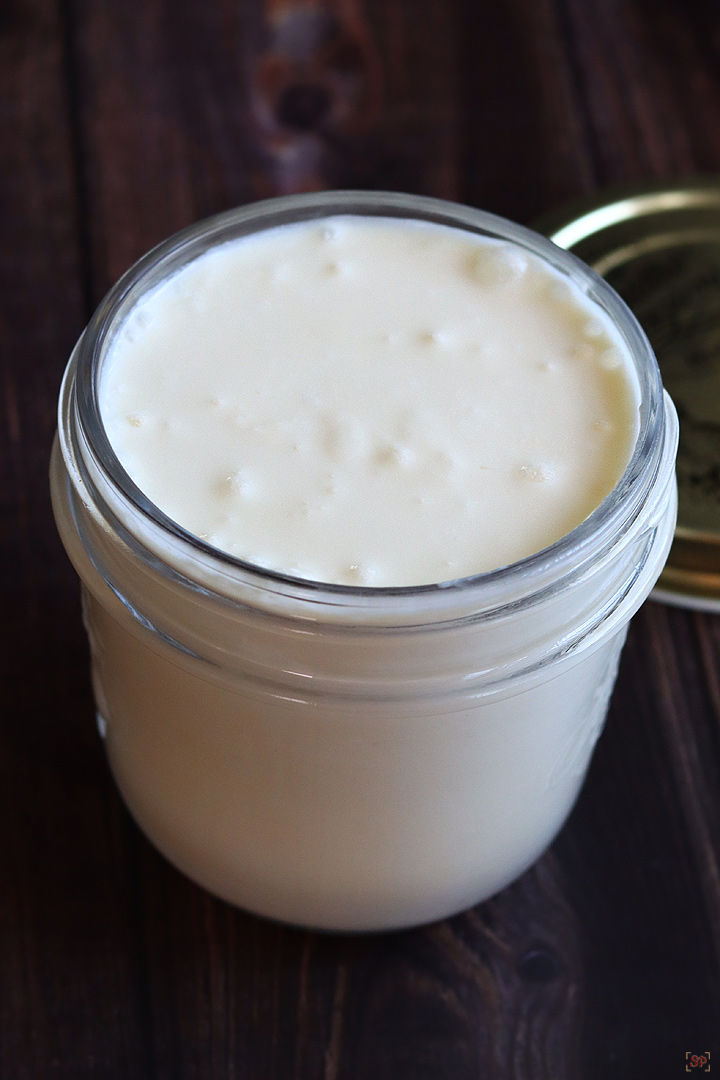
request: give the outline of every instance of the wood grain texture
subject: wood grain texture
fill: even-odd
[[[574,57],[567,43],[563,6],[553,0],[538,0],[533,4],[518,0],[495,6],[459,0],[457,22],[462,124],[462,200],[528,223],[547,208],[590,188],[593,182],[593,157],[583,124],[583,104],[577,93]]]
[[[123,913],[124,875],[117,876],[129,833],[118,810],[109,829],[107,808],[118,805],[105,777],[95,736],[76,583],[57,539],[50,510],[47,475],[59,382],[70,349],[85,320],[78,202],[69,118],[63,13],[56,3],[5,4],[0,22],[0,137],[0,388],[3,422],[0,426],[0,579],[2,590],[0,665],[3,690],[2,739],[0,746],[0,815],[3,850],[0,901],[0,1076],[100,1075],[111,1061],[117,1061],[126,1075],[137,1074],[140,1020],[132,974],[132,926]]]
[[[51,524],[46,475],[58,386],[65,359],[92,306],[120,273],[152,244],[196,219],[255,197],[331,186],[389,187],[461,199],[524,221],[600,184],[720,168],[720,10],[709,0],[513,0],[493,5],[467,0],[172,0],[7,0],[0,10],[0,561],[3,710],[0,726],[0,832],[4,843],[0,917],[0,1076],[5,1080],[95,1077],[130,1080],[400,1080],[676,1077],[685,1070],[685,1053],[720,1049],[720,620],[646,604],[632,625],[607,728],[576,810],[551,852],[514,886],[465,915],[414,932],[368,937],[317,936],[263,922],[214,900],[172,869],[140,836],[114,790],[95,734],[76,584]]]
[[[716,859],[718,810],[716,713],[708,697],[693,627],[713,625],[715,618],[676,611],[648,602],[632,623],[607,726],[577,808],[554,848],[570,882],[570,899],[583,928],[587,1005],[583,1045],[583,1075],[591,1077],[640,1075],[671,1077],[679,1044],[705,1038],[708,1050],[720,1034],[720,990],[715,939],[718,911],[707,884],[707,858]]]
[[[670,0],[651,5],[642,0],[614,0],[591,9],[572,0],[565,0],[570,34],[578,56],[578,77],[586,104],[588,126],[597,149],[597,176],[599,183],[616,183],[717,168],[719,147],[713,133],[713,112],[717,113],[718,87],[706,78],[709,73],[704,43],[695,19],[698,4],[681,5]],[[703,130],[702,153],[693,153],[692,138],[699,128]],[[716,143],[714,161],[707,142],[709,138]]]

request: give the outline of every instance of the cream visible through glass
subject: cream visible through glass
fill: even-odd
[[[672,541],[676,510],[673,474],[678,425],[647,344],[628,310],[578,262],[506,221],[450,204],[380,193],[327,193],[243,207],[170,240],[117,283],[77,345],[63,384],[52,473],[53,502],[61,536],[81,578],[100,726],[114,775],[136,821],[173,863],[211,891],[251,911],[306,926],[338,930],[391,929],[445,917],[491,895],[523,872],[552,841],[574,802],[603,722],[628,621],[653,587]],[[260,567],[240,565],[184,536],[136,497],[107,451],[91,392],[98,377],[101,416],[117,455],[142,492],[184,528]],[[453,579],[518,560],[563,536],[615,489],[601,511],[544,555],[477,578]],[[458,228],[404,219],[413,215],[460,223]],[[277,226],[318,210],[321,219]],[[262,564],[300,576],[284,581]],[[516,236],[538,255],[503,238]],[[416,591],[391,587],[430,582]]]
[[[627,349],[609,318],[559,271],[510,243],[424,222],[347,216],[276,227],[211,249],[141,299],[118,330],[105,357],[100,387],[101,415],[115,453],[134,482],[169,518],[222,551],[263,567],[327,583],[397,587],[457,579],[512,563],[552,544],[584,520],[616,485],[630,458],[638,431],[639,390]]]

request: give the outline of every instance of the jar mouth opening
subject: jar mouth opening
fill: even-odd
[[[135,263],[105,295],[77,346],[72,387],[76,415],[86,451],[91,454],[94,466],[135,512],[201,559],[210,560],[226,574],[278,589],[289,588],[312,599],[326,597],[332,602],[437,596],[449,593],[493,593],[497,586],[542,577],[547,569],[560,577],[594,557],[630,526],[643,506],[658,470],[662,451],[664,418],[661,376],[651,346],[633,314],[611,287],[584,263],[533,231],[490,213],[443,200],[391,192],[331,191],[270,199],[240,207],[199,222],[164,241]],[[102,419],[99,403],[100,374],[107,347],[117,327],[142,295],[217,244],[270,228],[342,214],[422,220],[517,243],[568,277],[609,316],[625,342],[634,364],[640,395],[639,431],[631,459],[615,487],[587,518],[553,544],[525,558],[490,571],[441,582],[397,587],[336,584],[311,580],[253,564],[215,548],[173,521],[142,492],[124,469],[111,446]]]

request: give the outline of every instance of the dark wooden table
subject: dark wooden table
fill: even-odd
[[[463,916],[413,932],[353,938],[314,935],[264,923],[214,900],[174,871],[137,832],[111,781],[95,729],[76,580],[53,529],[46,478],[58,386],[71,346],[106,287],[149,246],[200,217],[261,196],[333,186],[401,189],[458,199],[527,222],[561,202],[607,184],[720,170],[720,6],[711,0],[202,0],[0,0],[0,565],[3,707],[0,746],[0,1075],[3,1080],[66,1078],[266,1080],[468,1080],[472,1078],[668,1078],[685,1075],[687,1053],[712,1052],[712,1068],[720,1069],[720,620],[647,603],[633,622],[606,731],[578,806],[553,849],[512,888]]]

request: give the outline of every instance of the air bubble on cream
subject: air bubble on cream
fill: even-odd
[[[362,453],[364,445],[364,437],[362,428],[357,419],[351,416],[344,416],[330,415],[322,418],[319,425],[319,442],[323,454],[329,463],[340,463],[352,461]]]
[[[384,443],[375,448],[373,459],[374,464],[382,468],[407,468],[412,462],[413,455],[408,447],[394,443]]]
[[[534,463],[521,466],[519,471],[523,479],[534,483],[543,483],[551,481],[555,479],[555,471],[551,465],[544,463]]]
[[[345,441],[343,437],[344,433],[340,424],[336,421],[332,419],[326,418],[321,424],[321,443],[324,454],[330,459],[335,459],[342,456]]]
[[[447,477],[456,468],[457,462],[455,458],[445,450],[435,447],[429,455],[429,461],[435,473]]]
[[[600,365],[604,370],[611,371],[618,369],[622,366],[622,358],[617,348],[611,347],[602,352],[599,358]]]
[[[599,338],[605,335],[607,331],[607,327],[599,319],[591,318],[583,325],[583,334],[587,337],[593,339]]]
[[[337,224],[326,224],[321,227],[320,234],[321,239],[327,242],[332,242],[337,240],[339,236],[339,228]]]
[[[553,302],[565,305],[572,305],[575,299],[574,289],[569,282],[563,281],[554,281],[550,279],[548,284],[547,293],[548,298]]]
[[[418,336],[420,343],[424,345],[433,345],[446,346],[450,344],[452,340],[452,336],[448,331],[434,330],[422,330]]]
[[[587,342],[580,342],[572,345],[569,350],[569,354],[572,359],[581,363],[588,363],[594,360],[597,355],[597,350],[595,346]]]
[[[244,499],[248,497],[253,493],[254,485],[251,479],[245,474],[239,471],[232,471],[223,475],[217,480],[216,489],[221,498],[235,497]]]
[[[370,585],[375,575],[373,567],[363,563],[352,563],[347,566],[344,572],[345,583],[355,585]]]
[[[528,256],[520,249],[509,244],[494,242],[488,242],[473,253],[469,262],[469,270],[472,277],[485,287],[504,286],[518,282],[527,272],[529,264]]]

